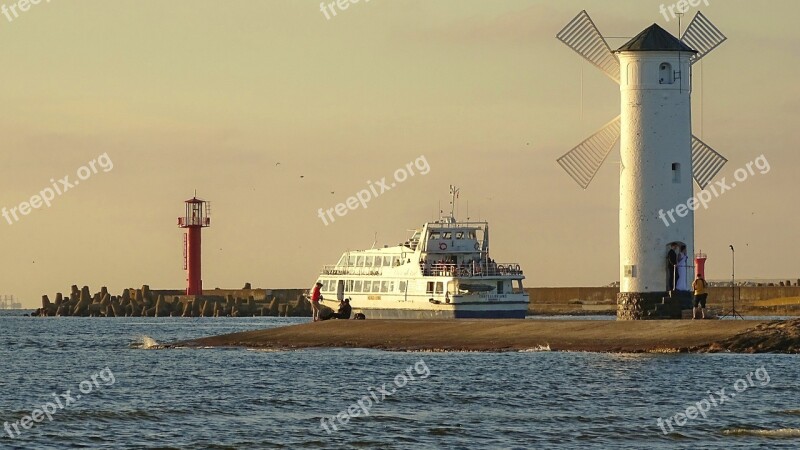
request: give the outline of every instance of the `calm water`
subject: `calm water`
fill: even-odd
[[[542,351],[506,353],[395,353],[367,350],[311,350],[284,352],[211,349],[148,349],[153,343],[298,323],[304,319],[249,318],[229,319],[103,319],[14,317],[0,311],[0,424],[12,424],[49,402],[56,411],[27,430],[18,425],[21,435],[13,438],[1,429],[0,448],[178,448],[182,449],[341,448],[727,448],[800,448],[800,376],[795,355],[715,355],[558,353]],[[655,419],[669,418],[698,403],[709,411],[665,436]],[[327,433],[320,425],[320,418],[338,415],[349,422]],[[723,387],[736,398],[715,405],[701,402]],[[56,406],[54,395],[69,392],[75,400],[69,405]],[[361,400],[370,415],[366,417],[355,403]],[[379,388],[395,392],[382,400]]]

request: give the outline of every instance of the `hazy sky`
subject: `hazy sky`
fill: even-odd
[[[38,306],[41,294],[68,290],[70,285],[108,286],[113,292],[147,283],[154,288],[185,288],[181,232],[175,222],[192,193],[212,202],[212,226],[203,232],[204,287],[308,287],[323,264],[333,264],[344,250],[371,247],[376,232],[380,245],[404,241],[408,231],[435,217],[439,201],[446,206],[449,183],[461,186],[460,215],[490,220],[493,258],[520,263],[527,274],[526,286],[604,285],[618,279],[618,150],[614,150],[588,190],[581,190],[554,160],[619,113],[618,86],[553,37],[580,9],[587,9],[614,49],[654,22],[677,34],[678,23],[659,14],[660,1],[408,0],[362,0],[327,20],[317,1],[210,1],[56,0],[31,7],[10,22],[0,14],[0,103],[0,207],[14,208],[67,175],[76,181],[79,168],[106,153],[114,169],[97,173],[11,225],[0,216],[0,294],[16,294],[29,307]],[[737,277],[800,278],[798,187],[800,127],[800,3],[793,0],[763,2],[713,0],[699,7],[730,39],[694,67],[694,130],[699,136],[703,92],[703,140],[731,160],[720,175],[731,178],[735,170],[763,153],[771,165],[770,173],[753,176],[697,213],[696,246],[709,254],[708,278],[730,277],[730,242],[737,246]],[[333,206],[422,155],[431,167],[427,175],[418,174],[326,227],[316,212]]]

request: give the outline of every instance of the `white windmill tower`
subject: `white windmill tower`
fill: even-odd
[[[691,66],[724,41],[726,37],[698,11],[680,40],[654,23],[613,53],[586,12],[582,10],[556,37],[620,84],[621,114],[560,158],[557,163],[585,190],[619,139],[621,158],[619,230],[620,236],[620,292],[617,303],[617,319],[681,318],[680,296],[673,296],[668,273],[667,255],[673,243],[686,245],[688,255],[694,255],[694,210],[686,208],[675,209],[693,197],[692,177],[702,190],[728,161],[691,133]],[[690,272],[682,276],[694,278]]]

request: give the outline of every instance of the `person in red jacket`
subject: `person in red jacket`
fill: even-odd
[[[314,287],[312,291],[311,299],[312,313],[313,321],[315,322],[319,320],[320,305],[319,303],[321,296],[320,290],[322,286],[322,282],[317,282]]]

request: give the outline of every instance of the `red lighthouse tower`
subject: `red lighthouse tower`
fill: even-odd
[[[184,268],[187,272],[187,284],[186,295],[202,295],[201,256],[201,232],[202,228],[210,226],[210,203],[194,197],[185,201],[185,212],[184,216],[178,218],[178,227],[188,229],[184,236]]]

